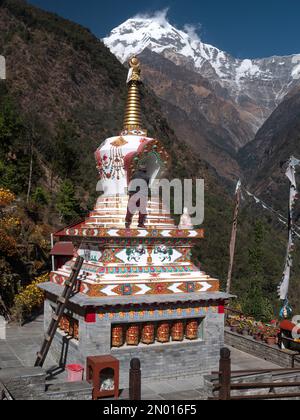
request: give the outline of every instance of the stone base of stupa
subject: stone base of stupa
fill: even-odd
[[[194,374],[199,374],[199,385],[201,380],[201,376],[214,370],[218,367],[220,349],[224,343],[224,301],[229,296],[220,292],[202,293],[184,293],[180,295],[160,295],[132,297],[129,304],[127,297],[90,298],[80,293],[72,297],[65,316],[57,332],[50,351],[52,357],[61,365],[79,363],[85,366],[87,357],[97,355],[112,355],[120,361],[120,375],[121,387],[128,387],[129,364],[131,359],[136,357],[140,358],[142,369],[142,379],[145,384],[147,380],[180,378]],[[42,286],[46,292],[45,311],[45,329],[49,325],[57,297],[61,294],[62,287],[52,283],[47,283]],[[139,329],[138,337],[134,345],[127,344],[126,331],[133,326]],[[154,338],[151,344],[143,344],[143,327],[146,325],[154,330]],[[190,320],[197,321],[198,325],[197,336],[192,339],[187,338],[187,325]],[[167,342],[162,343],[158,334],[159,326],[169,324],[169,338]],[[123,337],[119,347],[114,347],[114,339],[112,335],[115,327],[123,329]],[[183,326],[183,337],[179,337],[180,341],[175,341],[172,326],[179,321]]]

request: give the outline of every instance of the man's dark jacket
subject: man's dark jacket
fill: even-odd
[[[141,170],[137,170],[139,171],[136,171],[132,178],[128,188],[129,194],[130,195],[132,195],[138,192],[142,195],[144,196],[148,196],[149,190],[150,177],[147,174],[147,172]],[[131,186],[131,182],[135,180],[141,180],[145,181],[146,184],[145,187],[139,188],[141,187],[137,187],[136,189]],[[147,184],[147,188],[146,186]]]

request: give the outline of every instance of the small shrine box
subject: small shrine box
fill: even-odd
[[[114,396],[117,400],[119,396],[119,361],[115,358],[109,355],[104,356],[96,356],[87,358],[87,381],[93,384],[93,400],[97,400],[98,398],[109,397]]]

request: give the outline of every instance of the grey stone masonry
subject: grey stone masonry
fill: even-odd
[[[9,368],[0,370],[0,381],[6,388],[14,400],[92,400],[92,385],[91,385],[85,381],[81,382],[67,383],[47,384],[46,379],[46,371],[39,367],[33,368],[21,368]]]
[[[200,338],[194,341],[172,342],[165,344],[156,343],[148,346],[143,344],[135,347],[124,346],[120,348],[111,348],[111,332],[112,324],[121,322],[118,317],[118,313],[127,310],[123,306],[113,309],[113,314],[119,320],[110,319],[104,308],[96,308],[96,319],[94,323],[86,322],[80,307],[72,303],[67,312],[72,311],[72,317],[79,321],[79,341],[74,340],[58,329],[51,347],[51,356],[58,364],[63,365],[71,363],[80,363],[85,367],[87,356],[112,355],[120,361],[120,388],[128,388],[128,382],[130,359],[137,357],[141,360],[142,374],[143,381],[150,379],[166,379],[187,377],[192,374],[198,373],[202,375],[208,373],[217,368],[219,360],[220,349],[224,344],[224,315],[218,313],[207,304],[205,315],[199,317],[203,321]],[[45,328],[48,326],[55,303],[48,298],[45,303]],[[177,319],[189,318],[185,316],[178,315]],[[159,321],[167,318],[154,318],[153,321]],[[195,315],[188,317],[195,319]],[[135,319],[129,322],[137,322]],[[200,304],[205,305],[205,301]],[[145,321],[141,318],[140,322]]]
[[[35,400],[40,399],[45,392],[46,385],[45,387],[46,372],[41,368],[9,368],[0,370],[0,382],[4,385],[15,400]]]
[[[263,342],[255,341],[252,337],[248,336],[243,336],[232,332],[226,329],[225,334],[225,344],[232,347],[255,356],[262,359],[273,363],[284,368],[300,368],[300,358],[296,352],[289,350],[282,350],[276,346],[270,346]]]

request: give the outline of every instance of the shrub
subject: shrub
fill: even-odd
[[[0,207],[5,207],[11,204],[15,199],[16,198],[14,194],[10,191],[6,189],[2,188],[0,188]]]
[[[20,293],[16,296],[14,300],[14,304],[13,313],[16,319],[21,323],[28,318],[29,318],[41,310],[44,300],[44,294],[38,287],[38,285],[47,281],[48,281],[49,275],[48,273],[37,278],[30,284],[22,289]]]

